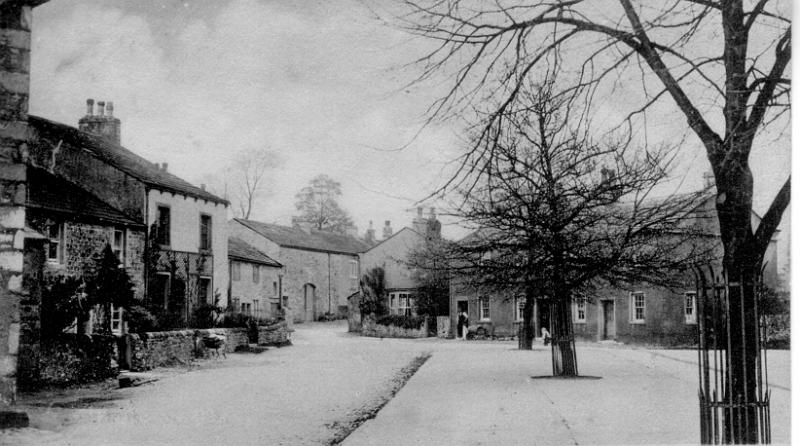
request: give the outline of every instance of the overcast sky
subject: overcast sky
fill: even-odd
[[[251,217],[268,222],[289,223],[296,193],[315,175],[324,173],[343,183],[343,203],[363,233],[369,220],[374,220],[379,233],[383,220],[392,220],[395,230],[410,223],[415,203],[443,181],[443,171],[460,146],[458,123],[427,126],[417,138],[428,107],[442,85],[403,88],[416,72],[401,66],[420,56],[424,44],[381,22],[360,1],[266,1],[248,0],[180,1],[54,0],[34,10],[34,24],[30,113],[72,125],[85,113],[85,99],[114,101],[115,113],[122,121],[122,144],[153,162],[168,162],[170,171],[197,185],[210,175],[220,175],[237,150],[266,147],[275,152],[280,166],[270,172],[271,194]],[[784,139],[785,150],[766,147],[755,148],[753,168],[756,178],[756,210],[763,211],[790,170],[788,138]],[[708,165],[701,149],[687,146],[683,159],[688,186],[697,186]],[[445,233],[459,233],[446,227]]]

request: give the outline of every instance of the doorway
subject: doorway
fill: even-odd
[[[308,283],[303,286],[304,304],[304,321],[312,321],[316,320],[316,287],[312,284]]]
[[[456,336],[459,338],[463,337],[463,331],[464,327],[460,324],[458,322],[462,313],[468,313],[468,300],[457,300],[456,324],[457,329]]]
[[[615,302],[612,300],[602,301],[601,340],[614,339],[616,336],[615,311]]]

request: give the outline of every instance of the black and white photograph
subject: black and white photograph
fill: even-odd
[[[391,446],[792,444],[791,342],[792,28],[795,2],[785,0],[0,0],[0,446],[257,445]]]

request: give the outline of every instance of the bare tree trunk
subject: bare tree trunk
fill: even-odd
[[[764,250],[758,248],[751,226],[752,188],[731,187],[730,184],[753,183],[749,170],[729,173],[730,182],[718,184],[717,208],[725,252],[723,263],[727,274],[729,311],[728,322],[728,338],[725,347],[730,358],[729,379],[724,395],[725,402],[733,404],[757,402],[757,363],[760,335],[757,324],[756,284]],[[752,444],[757,442],[759,428],[757,411],[754,405],[727,410],[725,414],[725,441],[737,444]]]
[[[572,327],[571,300],[566,297],[558,297],[550,304],[550,322],[552,339],[551,344],[552,363],[554,376],[577,376],[578,374],[576,353],[574,347],[574,340]]]
[[[535,336],[533,324],[533,307],[534,297],[531,295],[526,295],[526,300],[523,309],[523,318],[522,325],[518,334],[519,339],[518,342],[518,348],[521,350],[532,350],[533,340]]]

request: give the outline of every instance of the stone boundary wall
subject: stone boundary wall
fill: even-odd
[[[249,346],[249,338],[247,328],[214,328],[212,329],[193,329],[164,332],[150,332],[127,335],[131,356],[131,362],[130,367],[132,371],[141,371],[163,366],[173,366],[179,364],[187,364],[195,358],[195,340],[210,334],[223,335],[226,339],[224,353],[230,353]],[[258,327],[258,344],[282,346],[291,345],[290,336],[292,330],[288,328],[286,322],[280,322],[269,326]]]
[[[362,323],[361,332],[361,336],[388,338],[424,338],[429,336],[428,331],[428,322],[426,319],[419,329],[407,329],[391,325],[384,325],[376,323],[371,317],[365,317]]]
[[[113,360],[116,351],[117,337],[109,335],[83,335],[64,333],[55,339],[44,341],[35,349],[31,349],[20,368],[19,383],[22,388],[31,388],[41,385],[67,385],[100,381],[118,375],[117,363]]]
[[[258,326],[258,344],[261,345],[284,346],[291,345],[291,333],[293,330],[289,328],[286,321],[282,321],[268,326]]]

